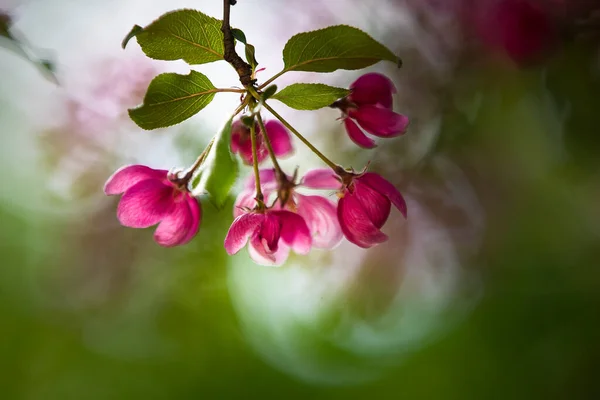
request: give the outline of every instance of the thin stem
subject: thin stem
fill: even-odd
[[[282,70],[270,78],[265,82],[261,84],[258,88],[259,90],[262,89],[268,85],[280,76],[287,72],[287,69],[284,69]]]
[[[276,112],[265,102],[263,102],[263,106],[270,112],[299,139],[314,153],[324,162],[335,171],[339,171],[341,167],[333,162],[322,153],[294,128],[282,117]]]
[[[250,128],[253,163],[253,167],[255,176],[256,194],[256,199],[259,208],[263,208],[264,206],[262,190],[261,191],[260,176],[257,155],[257,143],[256,132],[254,124]]]
[[[272,162],[274,166],[276,172],[278,176],[284,177],[285,175],[282,170],[275,155],[269,136],[267,134],[266,128],[262,119],[262,118],[258,112],[256,116],[261,130],[263,134],[263,137],[269,153]]]
[[[235,44],[233,35],[231,31],[230,22],[230,6],[235,3],[235,1],[227,0],[223,0],[223,19],[221,29],[223,33],[224,53],[223,57],[237,72],[241,82],[244,87],[251,85],[253,85],[255,80],[252,79],[252,67],[242,59],[237,53],[235,49]]]
[[[240,93],[245,93],[245,91],[244,89],[226,88],[217,88],[213,90],[216,92],[223,92]]]

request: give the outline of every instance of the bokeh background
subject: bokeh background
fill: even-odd
[[[193,399],[197,398],[434,399],[600,399],[600,239],[600,106],[599,4],[590,0],[346,0],[289,2],[272,0],[240,0],[232,9],[232,25],[242,28],[257,51],[263,81],[282,68],[281,51],[288,38],[299,32],[342,23],[360,27],[404,58],[402,69],[381,63],[367,69],[389,75],[398,88],[394,109],[411,117],[409,132],[370,151],[358,149],[346,136],[335,109],[295,112],[276,102],[272,105],[328,155],[347,166],[361,168],[367,163],[402,190],[410,207],[408,221],[394,212],[384,229],[391,241],[366,251],[344,242],[333,251],[293,257],[282,268],[257,267],[244,252],[228,258],[221,244],[232,218],[233,193],[226,208],[218,211],[204,198],[201,231],[189,245],[166,250],[153,243],[151,230],[121,228],[114,214],[118,199],[103,196],[102,185],[115,168],[128,163],[142,163],[158,169],[189,165],[239,102],[237,94],[220,94],[203,112],[176,127],[144,132],[127,119],[126,109],[139,104],[150,79],[162,71],[187,72],[185,63],[147,60],[134,40],[124,51],[119,42],[134,24],[145,25],[172,8],[194,8],[220,18],[221,1],[161,0],[1,0],[0,9],[12,18],[11,31],[34,57],[52,60],[59,85],[8,46],[0,48],[0,261],[0,397],[4,399]],[[298,81],[347,86],[363,72],[341,71],[331,74],[290,73],[276,81],[280,87]],[[215,63],[197,67],[219,87],[235,86],[238,80],[230,67]],[[297,142],[296,154],[283,165],[303,171],[321,164]]]

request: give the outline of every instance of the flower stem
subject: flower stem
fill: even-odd
[[[253,163],[253,167],[255,176],[256,194],[256,199],[259,210],[264,208],[264,200],[261,188],[260,177],[257,155],[257,145],[256,130],[254,124],[250,128]]]
[[[287,72],[287,69],[283,69],[285,70],[282,70],[270,78],[259,86],[258,85],[258,89],[262,89],[268,85],[280,76]]]
[[[299,139],[314,153],[326,164],[334,170],[338,171],[341,167],[333,162],[322,153],[294,128],[282,117],[276,112],[265,102],[263,102],[263,106],[270,112]]]
[[[269,153],[270,157],[275,169],[277,176],[285,176],[280,166],[276,157],[269,137],[267,134],[266,128],[261,116],[258,112],[256,115],[260,128],[263,133],[263,137]]]

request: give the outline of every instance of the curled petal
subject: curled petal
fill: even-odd
[[[262,243],[256,241],[253,236],[248,247],[248,252],[251,258],[255,262],[260,265],[271,266],[280,266],[288,259],[290,248],[284,245],[279,245],[278,250],[272,253],[266,251]]]
[[[336,205],[326,198],[319,196],[308,196],[296,194],[298,214],[303,217],[311,233],[314,247],[326,249],[331,249],[339,244],[343,236],[338,220],[336,210]]]
[[[383,75],[378,73],[368,73],[363,75],[350,85],[352,92],[349,97],[350,100],[360,106],[369,104],[372,105],[378,104],[388,109],[391,109],[393,103],[392,94],[396,93],[396,88],[390,79]]]
[[[284,210],[280,210],[276,211],[272,211],[270,214],[276,215],[281,224],[281,238],[285,244],[291,247],[297,254],[307,254],[310,250],[312,243],[312,238],[308,227],[304,219],[300,215],[290,211]]]
[[[317,169],[313,169],[307,172],[304,176],[302,180],[302,185],[309,188],[314,189],[326,189],[335,190],[340,189],[342,185],[339,179],[332,169],[328,168],[319,168]]]
[[[171,210],[162,220],[158,226],[154,234],[155,241],[162,246],[166,247],[170,247],[183,244],[194,224],[194,221],[188,204],[185,200],[181,202],[175,203]]]
[[[160,181],[167,179],[168,170],[157,170],[141,165],[128,165],[130,166],[125,166],[117,170],[107,181],[104,187],[105,194],[109,195],[113,195],[122,193],[136,184],[144,180],[152,179]]]
[[[121,199],[117,209],[117,216],[122,225],[135,228],[145,228],[156,224],[162,220],[171,210],[174,205],[174,188],[156,180],[143,180],[127,190]]]
[[[278,216],[271,212],[266,214],[260,228],[259,235],[261,241],[268,251],[272,253],[277,251],[280,237],[282,229],[282,222]]]
[[[186,197],[186,201],[190,211],[192,218],[193,223],[190,227],[187,235],[180,244],[184,244],[188,242],[197,234],[201,220],[202,216],[202,210],[201,205],[198,200],[187,193]]]
[[[396,187],[376,173],[368,172],[357,178],[362,183],[364,183],[376,191],[387,197],[402,214],[406,219],[407,215],[407,208],[406,203],[403,197]]]
[[[290,133],[288,131],[279,121],[274,120],[270,120],[265,123],[265,127],[268,136],[271,142],[274,152],[277,157],[283,157],[291,153],[293,149],[292,144]]]
[[[390,200],[384,195],[357,179],[354,181],[353,190],[354,197],[358,200],[371,221],[377,228],[381,228],[387,220],[390,214],[391,204]]]
[[[388,238],[385,234],[378,229],[371,221],[358,200],[350,193],[346,192],[345,196],[338,201],[338,218],[342,231],[348,240],[360,247],[367,248],[371,247],[376,244],[385,242]]]
[[[366,105],[350,112],[349,115],[357,121],[361,127],[367,131],[367,132],[376,136],[388,138],[397,136],[405,133],[409,121],[407,117],[384,108],[370,105]]]
[[[354,121],[349,118],[344,118],[344,124],[349,137],[354,143],[363,148],[369,149],[373,148],[377,146],[375,141],[366,136],[362,130],[358,127]]]
[[[264,219],[264,214],[249,213],[245,213],[234,220],[224,240],[224,246],[228,254],[232,255],[237,253],[242,248],[245,246],[250,235],[259,228]]]

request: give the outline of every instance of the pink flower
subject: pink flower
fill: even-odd
[[[184,244],[190,241],[198,231],[201,218],[201,207],[195,198],[189,193],[184,185],[178,184],[177,177],[164,170],[157,170],[141,165],[131,165],[123,167],[114,173],[105,184],[104,191],[107,195],[123,194],[117,209],[117,216],[122,225],[135,228],[145,228],[159,224],[154,234],[155,241],[161,246],[170,247]]]
[[[281,265],[287,258],[290,248],[299,254],[306,254],[310,251],[312,240],[307,226],[303,218],[298,214],[285,210],[267,210],[263,212],[251,211],[238,216],[233,222],[225,238],[224,246],[228,254],[233,255],[243,248],[249,240],[248,250],[251,258],[257,263],[263,265]]]
[[[557,37],[557,29],[548,12],[532,1],[524,0],[497,0],[488,2],[492,3],[482,8],[477,19],[478,31],[485,43],[493,49],[502,51],[515,61],[519,63],[525,63],[533,61],[539,58],[555,44]]]
[[[368,248],[376,244],[385,242],[389,237],[379,230],[388,219],[392,202],[406,219],[407,213],[406,204],[401,194],[393,185],[378,174],[368,172],[354,176],[350,182],[342,191],[338,205],[337,214],[341,228],[346,238],[351,242],[363,248]]]
[[[341,189],[341,183],[331,169],[313,169],[306,174],[298,185],[289,185],[288,190],[287,201],[284,208],[297,213],[304,218],[312,237],[312,246],[317,248],[330,249],[338,245],[343,237],[341,229],[337,219],[336,203],[324,197],[316,195],[307,195],[298,193],[296,187],[305,187],[311,189],[324,189],[337,190]],[[252,209],[255,204],[255,185],[254,178],[252,174],[246,181],[244,189],[237,198],[234,207],[234,216],[242,215],[245,209]],[[260,169],[261,189],[266,200],[278,190],[278,183],[274,169]]]
[[[252,150],[250,129],[243,124],[241,120],[237,120],[232,124],[231,151],[240,155],[245,164],[252,165]],[[290,154],[293,150],[290,135],[286,128],[278,121],[273,120],[265,122],[265,127],[276,157],[284,157]],[[257,123],[256,127],[257,139],[257,152],[258,164],[266,159],[268,155],[268,150],[264,141],[263,135]]]
[[[376,148],[375,142],[364,134],[363,129],[373,135],[384,138],[396,137],[405,133],[409,122],[407,117],[392,111],[393,105],[392,95],[397,91],[392,82],[385,76],[377,73],[368,73],[360,77],[350,85],[351,92],[347,97],[337,101],[331,106],[341,109],[346,130],[351,140],[359,146],[365,148]]]

